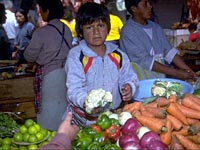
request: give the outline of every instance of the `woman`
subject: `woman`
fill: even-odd
[[[67,55],[71,46],[72,40],[72,36],[71,32],[68,27],[58,20],[64,15],[62,4],[60,0],[37,0],[41,15],[44,21],[48,22],[48,24],[35,30],[32,39],[25,52],[24,55],[27,61],[31,62],[35,62],[39,64],[36,74],[35,81],[36,85],[35,86],[35,92],[36,96],[35,103],[37,114],[37,122],[44,128],[51,130],[57,130],[58,127],[62,120],[62,116],[65,111],[67,105],[66,100],[66,93],[65,78],[66,76],[63,67],[65,63]]]
[[[137,73],[139,79],[141,80],[147,78],[157,78],[166,77],[166,76],[180,79],[185,80],[196,80],[197,76],[196,75],[189,66],[187,66],[178,54],[178,50],[172,47],[168,41],[161,27],[156,23],[149,20],[152,14],[152,6],[148,0],[125,0],[125,4],[128,11],[132,15],[123,27],[121,31],[120,42],[120,46],[122,50],[126,52],[130,59],[133,63],[133,67]]]
[[[27,12],[25,10],[21,9],[20,9],[15,12],[15,16],[18,24],[17,33],[14,46],[15,44],[14,52],[12,53],[12,57],[17,59],[19,64],[27,63],[26,62],[26,60],[25,60],[23,55],[24,51],[29,43],[30,39],[31,40],[33,29],[34,31],[34,25],[32,23],[28,22]]]

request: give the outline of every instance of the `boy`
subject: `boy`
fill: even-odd
[[[84,102],[87,95],[91,90],[101,88],[112,93],[113,99],[113,109],[117,109],[122,101],[130,101],[135,93],[138,82],[137,76],[132,69],[130,62],[126,54],[121,51],[118,46],[108,42],[104,42],[110,30],[110,22],[109,13],[106,7],[102,5],[95,3],[91,3],[89,2],[82,5],[79,9],[76,18],[76,31],[78,35],[81,40],[78,46],[75,47],[70,50],[65,66],[67,76],[67,80],[66,84],[68,91],[67,90],[68,101],[70,104],[67,111],[73,111],[73,122],[84,127],[89,125],[95,122],[96,117],[93,117],[93,115],[87,115],[85,112],[85,104]],[[96,108],[91,114],[100,114],[100,109]]]

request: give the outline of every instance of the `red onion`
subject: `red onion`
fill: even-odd
[[[126,145],[126,143],[131,141],[137,143],[139,143],[139,137],[138,139],[137,135],[132,135],[128,134],[130,135],[122,135],[119,139],[119,143],[120,147],[124,147],[122,146]]]
[[[143,149],[141,145],[140,144],[133,141],[131,141],[127,142],[122,148],[121,146],[122,150],[142,150]]]
[[[123,135],[124,134],[135,134],[136,135],[140,126],[136,119],[132,118],[131,118],[129,119],[128,119],[122,127],[121,130]]]
[[[159,140],[153,140],[150,144],[146,146],[147,149],[152,150],[166,150],[167,148],[167,146]]]
[[[160,139],[159,135],[152,131],[149,131],[145,133],[140,140],[140,142],[141,146],[145,147],[151,143],[152,141],[156,140],[160,140]]]

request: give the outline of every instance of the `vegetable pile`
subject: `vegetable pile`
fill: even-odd
[[[0,112],[0,138],[11,137],[15,134],[14,133],[18,132],[19,130],[19,126],[13,118],[6,114],[2,112]]]
[[[183,94],[182,89],[182,85],[180,83],[176,82],[161,81],[160,79],[156,79],[154,83],[151,90],[152,91],[152,95],[155,96],[160,96],[164,97],[169,98],[169,96],[173,94],[179,97],[181,97]]]
[[[160,138],[161,143],[156,141],[156,145],[163,145],[163,142],[169,149],[200,149],[200,98],[192,94],[188,94],[182,95],[182,98],[180,98],[176,95],[171,94],[168,98],[161,97],[157,97],[154,101],[147,104],[144,104],[140,102],[136,102],[128,104],[123,107],[123,111],[131,113],[133,118],[135,118],[141,125],[146,127],[155,133],[156,133],[155,138]],[[155,144],[155,142],[151,142],[151,144]],[[139,142],[142,143],[144,142]]]

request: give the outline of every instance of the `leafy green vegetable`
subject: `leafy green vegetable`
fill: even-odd
[[[14,133],[18,132],[19,130],[19,126],[14,119],[7,114],[6,114],[2,112],[0,112],[0,138],[11,137],[15,134]]]

